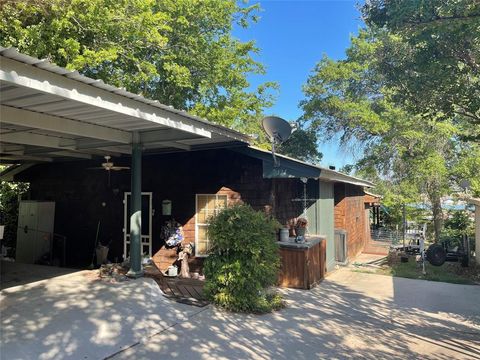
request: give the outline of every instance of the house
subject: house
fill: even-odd
[[[334,229],[344,229],[347,234],[347,249],[349,258],[354,258],[362,249],[368,237],[369,221],[365,213],[363,188],[371,186],[369,182],[282,156],[277,156],[280,164],[276,170],[273,166],[272,155],[266,151],[246,146],[239,147],[145,155],[143,159],[142,186],[143,196],[142,219],[142,240],[144,244],[143,252],[153,257],[158,266],[164,269],[176,260],[176,249],[166,249],[161,233],[162,226],[168,220],[174,219],[183,226],[184,239],[185,243],[195,243],[195,256],[191,261],[191,266],[201,267],[202,259],[206,256],[208,241],[205,230],[208,225],[205,219],[214,212],[216,207],[241,202],[249,204],[255,209],[270,212],[282,225],[304,215],[304,204],[309,223],[308,230],[310,234],[325,235],[327,240],[327,269],[331,270],[335,266],[334,247]],[[110,261],[119,261],[123,258],[127,237],[123,230],[129,227],[128,207],[129,203],[130,171],[107,171],[96,168],[102,160],[95,160],[52,162],[34,165],[14,175],[14,181],[30,182],[29,199],[55,202],[55,232],[67,237],[67,264],[78,266],[87,265],[91,258],[97,226],[100,221],[100,241],[110,247]],[[162,204],[167,200],[172,208],[167,215],[163,215]],[[125,157],[115,159],[115,165],[127,165],[129,160]],[[306,184],[300,178],[307,178]]]
[[[90,263],[98,228],[100,242],[110,247],[109,259],[118,262],[126,255],[131,256],[132,276],[141,274],[141,252],[150,256],[163,268],[176,258],[175,250],[167,249],[160,233],[166,221],[174,219],[183,226],[184,242],[195,243],[195,256],[191,258],[192,266],[200,267],[209,247],[206,219],[220,207],[239,202],[250,204],[255,209],[266,211],[284,224],[300,216],[308,216],[310,234],[324,235],[326,239],[326,268],[331,271],[336,264],[335,257],[334,228],[346,230],[348,256],[352,258],[361,251],[368,237],[367,229],[369,223],[364,201],[364,189],[374,186],[368,181],[279,155],[279,165],[275,166],[270,152],[250,146],[247,136],[105,84],[9,49],[0,48],[1,63],[0,76],[1,84],[0,91],[3,134],[0,141],[2,161],[17,164],[1,176],[5,179],[30,183],[29,200],[55,201],[54,233],[65,236],[66,265],[81,266]],[[125,170],[104,169],[111,166],[121,167]],[[113,156],[111,160],[104,160],[103,156]]]

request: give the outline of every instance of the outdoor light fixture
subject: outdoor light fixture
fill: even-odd
[[[167,199],[162,201],[162,215],[167,216],[171,216],[172,202],[172,201]]]

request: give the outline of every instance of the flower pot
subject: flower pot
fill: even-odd
[[[295,228],[295,230],[297,237],[300,236],[304,237],[306,232],[306,228]]]

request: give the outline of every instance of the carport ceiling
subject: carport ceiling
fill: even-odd
[[[130,154],[133,135],[138,131],[144,152],[185,151],[216,147],[224,147],[245,145],[250,141],[246,135],[218,125],[212,124],[202,119],[104,83],[54,65],[45,60],[41,60],[19,53],[14,48],[0,48],[0,154],[3,162],[29,162],[52,161],[81,158],[87,159],[93,156]]]

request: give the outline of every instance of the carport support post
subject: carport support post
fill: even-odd
[[[141,184],[142,180],[141,176],[142,170],[142,145],[141,147],[139,132],[133,133],[132,150],[131,175],[131,205],[130,228],[130,268],[127,274],[130,277],[137,278],[143,275],[141,256],[141,230],[142,192],[142,188]]]
[[[477,202],[474,203],[475,207],[475,256],[477,265],[480,265],[480,199],[477,199]]]

